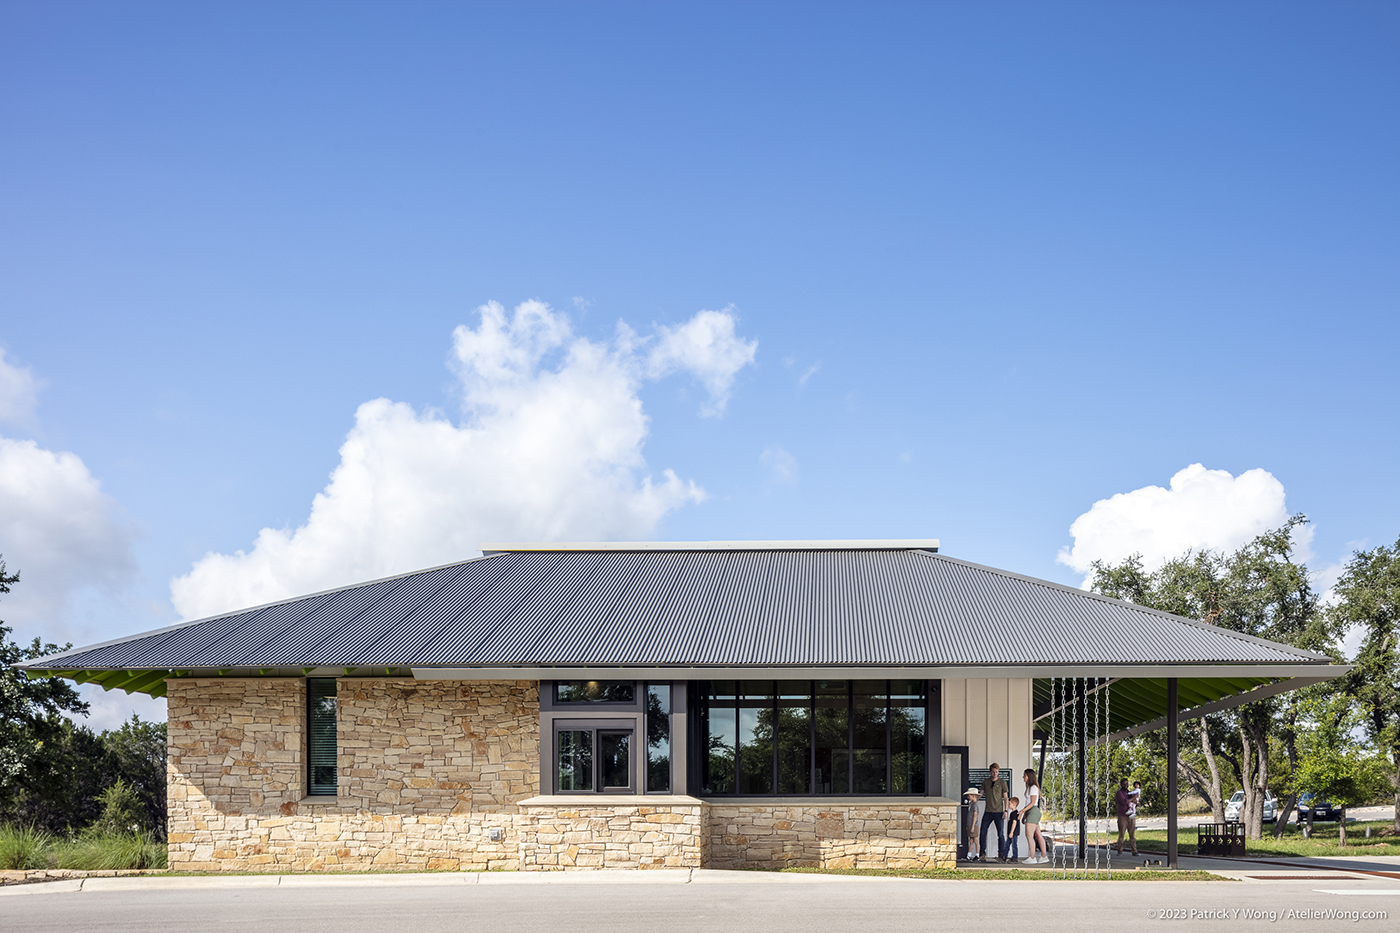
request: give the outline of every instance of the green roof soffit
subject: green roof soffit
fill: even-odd
[[[101,686],[105,690],[122,689],[129,694],[140,692],[154,697],[162,697],[167,695],[166,680],[170,678],[186,678],[194,676],[289,677],[305,676],[318,669],[312,666],[298,669],[286,669],[260,668],[255,675],[250,671],[237,672],[230,668],[220,668],[213,672],[193,672],[189,670],[162,669],[158,670],[111,670],[103,671],[60,669],[24,669],[25,676],[32,680],[55,677],[71,680],[78,684],[92,683]],[[373,668],[361,668],[347,667],[345,676],[365,677],[402,675],[408,669],[399,667]]]
[[[1107,722],[1103,721],[1103,706],[1099,708],[1099,729],[1091,738],[1115,733],[1163,718],[1167,712],[1167,678],[1162,678],[1108,679],[1107,686]],[[1178,711],[1185,711],[1246,692],[1283,678],[1224,677],[1220,678],[1182,678],[1178,680]],[[1072,733],[1074,715],[1069,715],[1069,721],[1061,724],[1061,717],[1077,711],[1079,706],[1071,701],[1069,694],[1062,692],[1059,697],[1060,710],[1056,710],[1055,688],[1051,678],[1035,679],[1033,705],[1036,728],[1058,735],[1062,728]],[[1094,709],[1091,703],[1089,729],[1093,732]],[[1067,679],[1066,685],[1083,679]],[[1060,686],[1062,691],[1070,690],[1070,686]]]

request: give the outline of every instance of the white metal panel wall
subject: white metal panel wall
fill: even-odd
[[[1028,678],[1003,679],[945,679],[942,686],[943,740],[945,745],[968,745],[968,767],[974,769],[985,768],[994,761],[1000,764],[1012,794],[1024,800],[1023,770],[1036,764],[1032,743],[1033,722],[1032,701],[1032,680]],[[1021,858],[1029,857],[1029,845],[1023,829],[1018,853]],[[989,832],[989,850],[995,855],[995,832]],[[945,795],[958,800],[964,787],[957,792],[945,791]]]
[[[966,715],[966,680],[944,680],[942,684],[942,743],[951,746],[968,745]],[[949,715],[949,710],[957,710],[958,714],[954,717]],[[957,796],[949,793],[945,787],[945,796]]]
[[[1000,764],[1014,795],[1021,796],[1023,787],[1021,776],[1024,769],[1033,766],[1032,751],[1032,681],[1027,678],[1011,679],[944,679],[942,693],[944,745],[968,745],[970,769],[984,768],[994,761]]]

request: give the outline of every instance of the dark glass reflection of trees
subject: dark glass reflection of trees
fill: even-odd
[[[647,737],[647,792],[670,792],[671,785],[670,684],[654,684],[648,686],[647,705],[645,722]]]
[[[754,682],[713,681],[702,694],[701,727],[707,743],[704,783],[706,793],[752,795],[863,794],[921,794],[925,793],[926,697],[924,681],[846,681]]]

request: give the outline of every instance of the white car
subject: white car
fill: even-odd
[[[1235,792],[1226,805],[1224,813],[1227,822],[1239,822],[1244,799],[1243,790]],[[1265,799],[1263,807],[1263,822],[1272,822],[1276,821],[1277,807],[1277,799],[1271,796]]]

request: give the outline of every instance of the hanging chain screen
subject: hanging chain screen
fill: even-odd
[[[1041,779],[1048,820],[1043,820],[1042,833],[1049,850],[1052,875],[1061,878],[1112,878],[1112,850],[1110,837],[1114,824],[1112,805],[1115,796],[1111,788],[1112,747],[1105,737],[1111,728],[1110,682],[1108,678],[1056,678],[1051,678],[1050,698],[1054,712],[1049,724],[1048,737],[1054,752]]]

